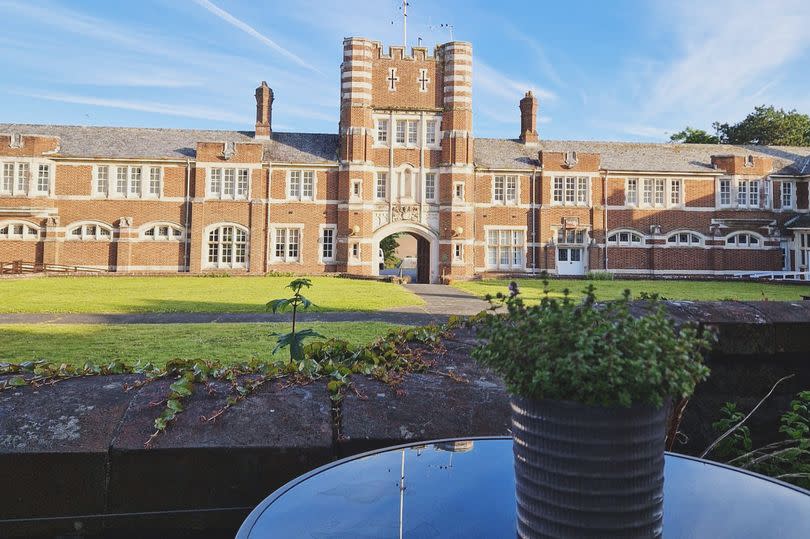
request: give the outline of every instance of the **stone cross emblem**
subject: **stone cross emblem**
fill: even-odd
[[[428,84],[430,80],[427,75],[427,69],[420,69],[420,74],[417,80],[420,86],[420,92],[426,92],[428,88]]]
[[[396,90],[396,84],[399,80],[396,74],[396,68],[389,68],[389,75],[387,79],[389,83],[389,90],[394,91]]]

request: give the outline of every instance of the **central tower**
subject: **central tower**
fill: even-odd
[[[427,48],[391,46],[386,53],[380,43],[362,38],[346,38],[344,42],[343,61],[341,68],[341,100],[339,166],[338,255],[339,272],[376,275],[379,262],[378,245],[380,239],[393,233],[407,232],[422,240],[424,248],[420,249],[420,281],[439,282],[441,278],[473,273],[472,196],[473,187],[472,88],[472,46],[464,42],[451,42],[436,47],[433,55],[429,55]]]

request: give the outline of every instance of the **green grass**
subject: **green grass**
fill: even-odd
[[[292,292],[284,287],[294,278],[273,276],[247,277],[195,277],[173,276],[125,277],[50,277],[30,279],[0,280],[0,313],[114,313],[179,312],[264,312],[266,301],[280,297],[289,297]],[[312,277],[313,286],[303,292],[314,304],[313,311],[375,311],[388,307],[423,304],[422,300],[399,285],[375,281],[324,277]]]
[[[87,362],[99,364],[119,359],[132,364],[139,360],[161,366],[170,359],[208,359],[229,362],[247,361],[253,358],[264,360],[270,359],[276,338],[270,333],[289,331],[289,323],[269,323],[236,324],[224,323],[219,324],[105,325],[63,325],[47,324],[25,325],[0,325],[2,344],[0,348],[0,362],[17,363],[29,360],[44,359],[81,366]],[[312,328],[325,337],[338,337],[359,345],[368,343],[392,330],[403,326],[376,322],[361,323],[345,322],[327,323],[299,323],[298,328]],[[287,350],[279,352],[279,357],[288,358]]]
[[[550,279],[549,284],[551,295],[561,297],[565,288],[569,289],[572,294],[579,297],[588,284],[595,285],[597,299],[612,299],[619,298],[625,289],[630,289],[635,297],[644,292],[657,293],[662,297],[672,300],[716,301],[723,300],[754,301],[758,300],[785,301],[801,300],[801,295],[810,295],[810,285],[796,285],[749,282],[634,280],[592,280]],[[507,293],[508,280],[488,280],[456,282],[453,286],[480,297],[499,292]],[[523,298],[528,302],[537,302],[543,293],[543,282],[539,279],[517,279]]]

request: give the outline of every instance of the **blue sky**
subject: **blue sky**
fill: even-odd
[[[409,46],[420,36],[427,46],[450,40],[450,32],[440,24],[453,25],[453,38],[474,43],[475,136],[516,137],[519,129],[518,100],[529,87],[540,97],[540,133],[542,138],[660,141],[687,125],[709,129],[712,121],[733,122],[742,119],[755,105],[765,103],[810,113],[810,3],[805,0],[734,1],[730,0],[503,1],[455,0],[409,0]],[[273,128],[280,131],[337,132],[342,37],[358,35],[397,45],[403,40],[398,0],[289,0],[141,0],[134,2],[104,0],[0,0],[0,122],[234,129],[251,129],[255,120],[254,88],[264,79],[275,89]]]

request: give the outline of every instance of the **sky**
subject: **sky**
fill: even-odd
[[[810,3],[806,0],[591,0],[550,1],[410,0],[408,11],[408,46],[416,45],[419,37],[428,48],[452,39],[473,42],[474,136],[516,138],[519,131],[518,101],[531,88],[540,100],[539,133],[543,139],[661,141],[688,125],[709,130],[713,121],[736,123],[761,103],[810,113]],[[254,88],[264,79],[274,90],[273,129],[279,131],[336,133],[339,113],[339,70],[344,36],[361,36],[381,41],[385,46],[403,43],[401,0],[381,0],[0,0],[0,123],[32,123],[252,130],[255,120]]]

